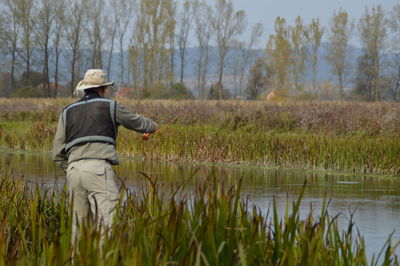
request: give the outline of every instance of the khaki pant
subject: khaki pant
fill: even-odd
[[[110,164],[106,160],[88,159],[84,159],[70,163],[67,170],[67,179],[68,189],[73,205],[72,239],[72,243],[75,244],[77,240],[80,225],[84,219],[87,219],[88,215],[91,215],[96,222],[104,228],[110,227],[112,224],[116,206],[118,202],[118,196],[119,192],[115,180],[115,174]]]

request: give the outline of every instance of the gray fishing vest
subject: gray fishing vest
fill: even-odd
[[[63,112],[63,121],[65,129],[66,143],[65,151],[67,151],[75,145],[81,145],[90,142],[100,142],[109,143],[115,145],[116,143],[117,130],[116,121],[116,103],[115,101],[103,98],[94,98],[87,100],[82,100],[72,104],[65,108]]]

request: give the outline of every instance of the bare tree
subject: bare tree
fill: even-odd
[[[125,84],[125,78],[124,76],[125,72],[125,68],[124,43],[126,35],[127,30],[132,18],[131,17],[133,10],[134,5],[137,5],[135,0],[128,1],[130,0],[113,0],[111,4],[113,12],[114,21],[114,25],[112,25],[112,34],[110,42],[111,44],[110,50],[109,67],[108,73],[110,76],[111,70],[110,66],[112,55],[111,55],[113,48],[114,42],[114,38],[117,38],[119,51],[120,77],[121,84]]]
[[[19,54],[25,62],[26,66],[26,70],[28,73],[31,69],[31,63],[33,51],[35,46],[33,43],[33,38],[35,22],[35,18],[34,7],[35,5],[34,0],[15,0],[18,14],[18,18],[20,21],[22,30],[21,41],[23,49]]]
[[[66,11],[65,30],[65,34],[66,40],[70,50],[70,68],[71,73],[70,84],[70,90],[71,96],[73,96],[76,80],[76,75],[79,74],[79,69],[77,68],[81,45],[83,32],[84,32],[84,20],[85,12],[84,14],[85,6],[85,0],[66,0],[66,6],[65,13]]]
[[[56,0],[54,1],[55,5],[54,10],[55,14],[54,19],[54,33],[53,44],[55,60],[54,67],[54,78],[55,86],[54,97],[57,97],[58,92],[59,74],[59,65],[61,50],[61,42],[63,35],[63,27],[65,19],[64,8],[65,10],[65,0]]]
[[[183,84],[184,73],[185,63],[185,55],[186,49],[188,42],[189,31],[190,31],[192,24],[192,5],[190,1],[189,0],[185,0],[183,4],[183,9],[179,15],[178,24],[178,32],[177,37],[180,59],[181,64],[180,67],[180,83]]]
[[[393,96],[393,100],[397,101],[399,100],[400,82],[400,53],[396,53],[390,63],[390,69],[391,87],[392,92]]]
[[[393,37],[392,46],[393,50],[400,53],[400,4],[396,4],[398,5],[395,5],[390,13],[390,19],[389,21],[391,29],[393,33]]]
[[[129,46],[129,64],[128,66],[130,70],[129,73],[130,73],[129,77],[132,76],[133,86],[136,88],[144,88],[144,73],[141,72],[144,70],[144,64],[142,63],[144,56],[144,32],[142,29],[142,18],[140,18],[140,5],[134,6],[135,16],[134,16],[135,20],[132,24],[133,28],[132,34],[132,38],[131,42]]]
[[[237,75],[234,75],[236,80],[235,85],[235,96],[239,95],[243,97],[243,92],[245,76],[247,76],[248,72],[249,66],[255,60],[258,55],[258,51],[255,49],[260,40],[262,36],[263,29],[263,25],[261,23],[257,23],[257,24],[253,26],[251,33],[250,38],[247,42],[242,43],[239,47],[237,56],[234,56],[237,58],[233,62],[234,66],[234,70]],[[238,80],[237,80],[236,76],[238,76]]]
[[[371,8],[371,13],[367,7],[358,25],[360,34],[361,44],[363,48],[365,53],[371,61],[369,65],[370,65],[371,81],[371,86],[373,95],[371,95],[370,100],[376,101],[380,100],[380,89],[381,73],[383,54],[385,50],[387,45],[386,41],[387,37],[387,28],[388,22],[385,17],[382,7],[380,5]]]
[[[160,72],[160,75],[163,71],[168,75],[166,76],[168,84],[172,84],[175,79],[175,50],[176,25],[177,23],[175,19],[176,15],[177,7],[177,3],[176,1],[172,1],[166,6],[167,20],[167,27],[168,37],[167,41],[168,49],[166,48],[162,50],[162,56],[168,58],[169,58],[169,64],[165,64],[167,68],[165,70]]]
[[[1,22],[1,40],[4,46],[11,55],[10,69],[11,79],[11,89],[14,90],[16,89],[15,74],[17,63],[17,54],[18,44],[20,33],[21,27],[18,15],[18,11],[15,0],[4,0],[4,9],[3,14],[4,18]]]
[[[353,31],[354,25],[349,19],[347,12],[341,9],[337,12],[335,12],[330,22],[329,45],[329,50],[327,58],[328,61],[331,65],[333,74],[336,75],[339,81],[339,88],[340,100],[343,100],[344,96],[344,89],[346,76],[348,72],[348,45]]]
[[[105,4],[106,4],[104,0],[88,0],[88,11],[86,15],[87,19],[87,24],[86,31],[89,43],[89,47],[92,53],[91,58],[91,68],[102,68],[103,64],[102,55],[103,47],[107,37],[106,30],[107,30],[106,26],[109,22],[108,16],[105,12]]]
[[[209,60],[209,44],[211,37],[211,25],[209,22],[211,18],[212,14],[211,9],[204,0],[200,1],[196,1],[193,6],[194,10],[193,9],[195,24],[195,34],[197,41],[199,49],[198,57],[196,63],[197,83],[197,87],[199,91],[200,96],[201,100],[206,98],[206,90],[205,92],[206,83],[205,78],[206,78]]]
[[[311,45],[311,60],[312,78],[313,94],[315,98],[317,95],[317,78],[318,56],[318,51],[320,47],[323,34],[324,34],[324,29],[320,24],[318,17],[317,19],[312,19],[312,21],[310,25],[309,26],[309,37],[308,35]]]
[[[107,64],[106,66],[108,79],[110,79],[111,75],[111,68],[113,56],[115,40],[116,36],[120,17],[119,10],[119,1],[117,0],[111,0],[109,4],[109,8],[112,10],[109,16],[109,19],[110,23],[105,24],[106,30],[106,32],[108,36],[108,47],[109,47],[108,51]]]
[[[265,89],[265,88],[267,80],[266,74],[267,76],[266,69],[268,72],[268,67],[265,63],[265,62],[264,58],[260,57],[261,58],[258,58],[256,62],[250,69],[249,81],[246,88],[246,94],[248,99],[253,100],[257,99]]]
[[[219,93],[219,99],[222,99],[222,82],[226,60],[229,49],[233,47],[236,42],[237,44],[237,38],[244,30],[246,26],[246,16],[244,10],[236,11],[235,13],[234,9],[233,4],[231,0],[215,0],[214,11],[211,21],[217,44],[218,48],[218,82],[217,82]]]
[[[395,5],[390,13],[390,26],[393,34],[392,43],[392,48],[395,53],[395,57],[392,61],[392,65],[391,63],[392,68],[393,86],[393,98],[394,100],[398,100],[398,95],[400,88],[400,4],[396,4],[398,5]]]
[[[43,59],[43,68],[42,73],[44,77],[45,81],[44,86],[45,91],[44,95],[47,97],[50,97],[50,88],[49,84],[50,82],[49,73],[49,69],[50,43],[53,31],[53,23],[55,15],[54,5],[52,0],[40,0],[37,21],[36,39],[42,53]]]

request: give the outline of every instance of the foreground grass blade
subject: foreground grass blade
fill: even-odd
[[[278,215],[275,198],[272,204],[272,217],[263,216],[256,208],[251,208],[240,196],[241,182],[236,186],[226,188],[224,184],[219,183],[211,176],[191,191],[171,189],[169,196],[165,192],[165,188],[149,177],[150,185],[143,188],[141,195],[131,193],[126,187],[122,194],[111,234],[102,235],[95,224],[90,220],[84,221],[81,227],[81,237],[74,251],[71,246],[71,209],[65,187],[44,188],[37,186],[28,185],[21,180],[4,176],[0,181],[0,264],[32,265],[68,265],[73,262],[82,265],[330,265],[368,265],[365,253],[364,241],[353,229],[351,220],[347,231],[341,232],[338,228],[335,217],[331,217],[327,211],[328,203],[324,202],[319,217],[314,216],[311,209],[306,219],[300,220],[299,209],[306,186],[305,184],[299,197],[286,212],[284,218]],[[398,258],[395,251],[399,243],[392,245],[390,236],[378,257],[374,256],[371,265],[398,265]]]

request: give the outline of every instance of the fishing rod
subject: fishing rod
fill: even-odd
[[[171,124],[174,120],[175,120],[182,114],[191,109],[192,106],[189,106],[174,114],[161,122],[160,121],[159,128],[156,132],[152,133],[144,133],[143,136],[143,140],[148,140],[151,134],[154,134],[160,131],[164,128]]]
[[[142,137],[144,141],[148,140],[151,134],[152,135],[153,135],[159,132],[164,128],[171,124],[174,121],[182,114],[186,112],[191,109],[194,106],[190,105],[189,106],[178,112],[169,117],[161,122],[160,121],[159,128],[156,132],[152,133],[144,133]],[[219,89],[208,95],[208,97],[214,96],[213,95],[220,91]]]

